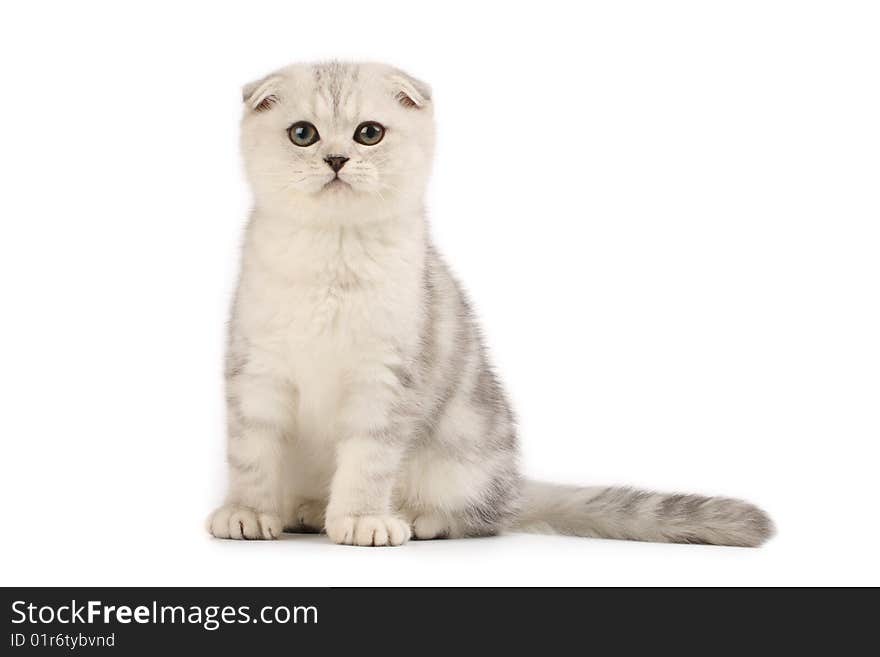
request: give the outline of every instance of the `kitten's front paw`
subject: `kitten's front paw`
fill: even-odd
[[[224,505],[217,509],[209,518],[207,522],[208,531],[216,538],[233,539],[276,539],[282,533],[282,524],[280,518],[272,514],[259,513],[250,508],[236,505]]]
[[[326,523],[326,531],[331,540],[339,544],[365,546],[398,546],[409,540],[411,533],[409,525],[401,519],[391,516],[339,516],[327,518]]]

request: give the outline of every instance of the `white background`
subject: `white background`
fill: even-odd
[[[3,512],[0,584],[16,585],[737,584],[880,584],[876,557],[880,415],[880,20],[876,3],[822,2],[393,3],[332,1],[274,3],[8,3],[0,15],[0,313],[0,384]],[[575,483],[614,483],[739,496],[761,503],[778,522],[779,536],[760,550],[521,536],[411,544],[394,550],[339,547],[320,537],[291,536],[274,543],[212,541],[201,524],[224,494],[222,356],[239,236],[250,202],[236,150],[241,85],[289,62],[331,57],[387,60],[433,83],[440,143],[429,203],[437,241],[472,294],[520,417],[526,469],[532,476]]]

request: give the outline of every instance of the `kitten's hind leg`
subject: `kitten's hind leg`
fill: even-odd
[[[418,540],[454,539],[459,538],[496,535],[500,531],[500,527],[492,523],[474,522],[466,509],[457,513],[438,510],[430,510],[422,509],[417,511],[412,511],[406,514],[410,520],[413,531],[413,537]]]
[[[426,511],[414,515],[411,522],[413,530],[413,535],[416,540],[425,540],[451,538],[459,538],[461,535],[452,519],[444,513],[436,511]]]
[[[291,533],[311,533],[316,534],[324,532],[326,501],[309,499],[299,499],[294,502],[292,506],[292,510],[285,524],[284,531]]]

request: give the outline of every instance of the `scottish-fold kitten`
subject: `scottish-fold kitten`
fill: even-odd
[[[241,146],[255,202],[244,242],[240,279],[232,310],[227,368],[229,493],[226,502],[208,518],[209,531],[219,538],[274,539],[284,531],[325,531],[336,543],[369,546],[400,545],[408,540],[480,536],[514,530],[639,540],[757,546],[771,535],[771,521],[758,507],[732,499],[650,493],[627,488],[573,487],[524,480],[519,471],[514,415],[489,362],[477,324],[464,294],[430,241],[423,199],[431,166],[434,136],[431,93],[428,85],[386,65],[328,63],[290,66],[245,87]]]

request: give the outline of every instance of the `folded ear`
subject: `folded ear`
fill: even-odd
[[[398,70],[393,73],[391,78],[396,100],[403,106],[407,108],[421,109],[427,106],[431,100],[431,89],[428,84],[403,72]]]
[[[276,76],[271,75],[259,80],[246,84],[242,89],[242,97],[244,102],[249,109],[256,112],[264,112],[269,110],[280,101],[276,92],[278,79]]]

